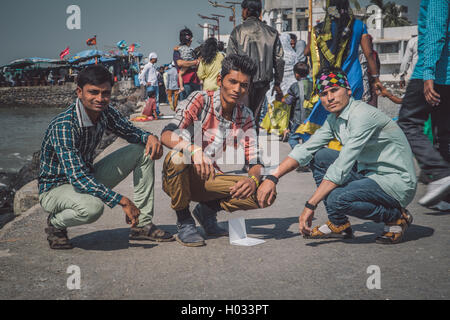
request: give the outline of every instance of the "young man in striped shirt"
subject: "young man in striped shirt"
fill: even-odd
[[[259,208],[255,195],[260,183],[262,166],[258,154],[258,144],[252,110],[238,103],[248,91],[252,78],[256,72],[256,64],[247,56],[231,55],[224,59],[221,73],[218,77],[219,90],[212,92],[194,92],[178,106],[176,118],[164,129],[161,138],[162,143],[172,150],[166,157],[163,170],[163,189],[171,198],[171,207],[176,211],[178,232],[175,239],[185,246],[196,247],[205,245],[204,239],[198,232],[188,207],[191,201],[200,202],[192,212],[207,234],[211,236],[225,236],[228,232],[218,226],[216,215],[219,210],[230,212],[255,209]],[[229,146],[228,151],[243,148],[245,155],[245,163],[250,166],[248,177],[223,174],[216,163]]]
[[[102,215],[105,204],[112,208],[119,204],[126,215],[126,222],[131,225],[130,238],[138,240],[173,241],[173,236],[159,229],[152,223],[153,207],[154,162],[162,157],[163,149],[157,137],[134,126],[109,104],[113,85],[112,76],[106,68],[95,65],[82,70],[77,77],[77,92],[78,98],[74,104],[55,118],[50,124],[44,138],[42,146],[39,181],[40,204],[49,214],[47,232],[49,244],[52,249],[73,249],[67,235],[67,228],[95,222]],[[130,143],[130,145],[120,149],[94,164],[94,153],[106,128]],[[132,172],[134,176],[134,201],[111,190]]]

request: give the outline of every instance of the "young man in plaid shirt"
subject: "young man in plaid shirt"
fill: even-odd
[[[248,90],[252,78],[256,72],[256,64],[247,56],[231,55],[223,60],[222,72],[218,77],[219,90],[215,92],[194,92],[178,106],[176,118],[162,131],[161,142],[172,150],[165,159],[163,171],[163,189],[171,198],[171,207],[176,211],[178,232],[175,239],[185,246],[196,247],[205,245],[204,239],[198,232],[188,206],[192,200],[199,203],[192,212],[207,234],[213,236],[225,236],[228,232],[218,226],[216,215],[219,210],[231,211],[259,209],[255,194],[260,183],[262,166],[258,154],[258,145],[253,114],[251,110],[239,103]],[[229,146],[235,149],[244,148],[245,164],[249,165],[248,177],[223,174],[215,162]]]
[[[126,215],[126,222],[131,225],[130,238],[138,240],[173,241],[173,236],[159,229],[152,223],[154,190],[154,162],[162,157],[163,149],[157,137],[134,126],[109,104],[113,85],[112,76],[107,69],[101,66],[92,66],[80,71],[77,80],[77,92],[78,98],[75,103],[59,115],[51,122],[45,135],[42,147],[39,182],[40,203],[44,210],[49,212],[47,232],[49,244],[52,249],[72,249],[67,234],[67,228],[96,222],[102,214],[105,204],[112,208],[119,204]],[[130,145],[114,152],[94,165],[94,152],[106,128],[130,143]],[[111,190],[132,172],[134,177],[134,201]]]

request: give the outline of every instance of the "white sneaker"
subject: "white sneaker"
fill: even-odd
[[[428,208],[430,209],[439,211],[444,212],[450,212],[450,203],[445,201],[440,201],[437,205],[431,206]]]
[[[450,176],[434,181],[428,184],[427,188],[427,192],[424,197],[419,200],[419,204],[426,207],[436,204],[446,196],[450,191]]]

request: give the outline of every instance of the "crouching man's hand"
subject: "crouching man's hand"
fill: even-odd
[[[122,207],[122,208],[126,215],[126,223],[131,225],[131,227],[135,227],[137,226],[139,222],[139,218],[138,218],[141,212],[140,211],[135,205],[132,201],[125,197],[123,197],[121,201],[119,203]]]
[[[265,208],[272,205],[276,197],[277,192],[276,191],[276,185],[273,181],[267,180],[265,180],[260,186],[258,189],[257,194],[257,198],[260,208]]]
[[[150,155],[151,160],[160,160],[163,155],[163,147],[157,136],[151,135],[148,138],[145,150],[145,154],[146,156]]]
[[[304,236],[308,236],[312,233],[311,232],[312,221],[314,217],[314,211],[310,209],[306,208],[305,207],[299,219],[299,227],[300,233]]]
[[[246,199],[256,193],[257,187],[256,181],[249,177],[250,178],[243,179],[238,182],[232,187],[230,189],[230,194],[232,198],[239,199]]]

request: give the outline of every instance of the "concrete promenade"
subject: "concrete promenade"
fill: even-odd
[[[354,299],[450,299],[450,214],[426,210],[416,203],[426,188],[420,184],[415,200],[409,208],[415,219],[413,226],[408,230],[405,242],[394,246],[383,246],[375,243],[375,237],[382,232],[383,225],[351,218],[357,239],[347,241],[327,240],[316,241],[303,239],[298,232],[298,218],[304,204],[315,188],[311,173],[292,173],[280,181],[277,202],[268,209],[231,214],[220,213],[218,219],[225,227],[229,218],[242,217],[246,218],[249,237],[264,239],[266,243],[253,247],[230,246],[228,237],[207,239],[207,246],[199,248],[185,247],[176,242],[160,243],[128,240],[129,228],[125,223],[125,215],[119,206],[112,210],[107,207],[101,219],[94,224],[69,229],[69,235],[75,246],[74,251],[50,251],[44,231],[47,216],[37,205],[0,231],[0,300],[15,299],[131,299],[243,300]],[[155,223],[171,233],[176,233],[176,215],[170,208],[168,196],[161,190],[162,159],[156,163],[155,199]],[[80,290],[68,290],[68,267],[78,266],[81,273]],[[159,135],[168,120],[140,123],[141,127]],[[368,289],[367,281],[373,284],[371,266],[379,266],[381,289]],[[132,179],[129,177],[114,190],[132,198]],[[316,213],[315,225],[322,224],[328,220],[322,203]],[[127,144],[119,139],[104,151],[103,156]],[[290,149],[288,144],[282,143],[279,150],[281,160],[287,155]],[[163,106],[162,113],[169,114],[168,106]]]

